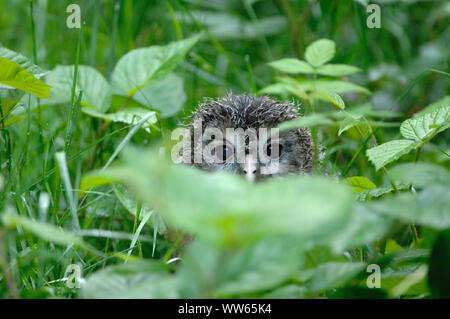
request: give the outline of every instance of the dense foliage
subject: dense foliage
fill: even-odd
[[[288,0],[218,1],[180,0],[160,1],[114,0],[106,1],[19,1],[0,1],[0,133],[0,297],[45,298],[61,297],[113,298],[450,298],[450,155],[449,139],[450,113],[448,44],[450,5],[445,1],[377,1],[381,8],[381,28],[367,28],[367,1],[292,1]],[[281,124],[281,130],[310,126],[315,144],[314,174],[273,179],[255,184],[225,172],[210,174],[171,161],[170,154],[172,147],[171,130],[189,122],[188,116],[204,98],[221,96],[228,92],[271,96],[296,103],[302,118]],[[67,28],[67,6],[75,2],[81,6],[82,28]]]

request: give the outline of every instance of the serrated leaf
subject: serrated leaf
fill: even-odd
[[[345,103],[342,99],[337,93],[321,91],[318,90],[313,93],[310,96],[313,98],[332,103],[333,105],[337,107],[341,110],[345,109]]]
[[[359,201],[365,201],[373,197],[379,197],[385,194],[387,194],[394,191],[394,189],[391,185],[387,187],[380,187],[369,190],[363,191],[357,194],[356,199]],[[396,185],[397,189],[400,190],[404,189],[408,189],[408,185]]]
[[[291,58],[287,58],[279,60],[268,63],[268,65],[275,69],[284,73],[293,74],[312,74],[315,72],[313,68],[309,64],[302,60]]]
[[[165,46],[154,46],[132,50],[123,56],[116,65],[112,74],[112,85],[128,95],[132,96],[138,91],[148,85],[161,80],[165,78],[184,57],[200,38],[202,34],[198,34],[189,38],[179,41],[173,42]]]
[[[5,58],[0,56],[0,84],[15,88],[34,95],[40,98],[46,98],[50,97],[50,86],[36,78],[33,74],[29,72],[17,63]]]
[[[377,170],[383,167],[389,163],[395,160],[408,153],[420,145],[421,141],[403,140],[395,140],[382,144],[367,150],[366,154],[369,159],[375,166]]]
[[[357,67],[349,65],[339,64],[325,64],[316,69],[315,73],[322,75],[328,76],[339,77],[346,76],[360,72],[361,72],[361,69]]]
[[[314,42],[307,47],[305,53],[305,58],[308,63],[317,68],[321,66],[333,58],[335,54],[335,43],[328,39],[321,39]]]
[[[355,177],[350,177],[344,180],[352,186],[354,191],[358,193],[364,191],[370,190],[376,188],[376,185],[371,181],[367,178],[362,176],[353,176]]]
[[[406,120],[401,124],[400,131],[403,136],[411,140],[395,140],[375,147],[366,151],[366,154],[371,162],[375,165],[377,170],[390,162],[411,151],[420,145],[422,145],[438,133],[450,127],[450,106],[444,106],[426,114]]]
[[[400,131],[402,135],[406,138],[416,140],[423,140],[427,138],[431,133],[437,130],[438,133],[450,127],[450,105],[446,105],[448,106],[443,106],[431,112],[426,113],[420,116],[416,116],[403,122],[400,127]]]
[[[83,91],[81,105],[89,107],[100,113],[104,113],[110,108],[111,102],[111,87],[102,74],[95,69],[89,66],[79,65],[78,70],[77,82],[75,90],[75,96],[78,96],[80,91]],[[52,95],[51,99],[44,101],[44,103],[53,104],[65,103],[70,102],[74,75],[74,65],[68,66],[58,65],[57,67],[48,73],[45,77],[46,80],[52,87],[51,91]]]

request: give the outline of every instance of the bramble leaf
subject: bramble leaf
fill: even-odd
[[[367,150],[366,154],[369,159],[375,166],[377,170],[383,167],[389,163],[395,160],[408,153],[415,148],[420,145],[421,141],[403,140],[395,140],[388,142],[372,148]]]
[[[291,58],[287,58],[279,60],[268,63],[268,65],[275,69],[284,73],[293,74],[314,74],[315,72],[313,68],[311,65],[302,60]]]
[[[317,68],[321,66],[333,58],[335,54],[335,44],[332,40],[326,39],[321,39],[314,42],[307,47],[305,53],[305,58],[308,63]]]

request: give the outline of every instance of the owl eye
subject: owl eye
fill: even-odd
[[[267,156],[270,157],[272,159],[277,159],[281,156],[283,147],[282,146],[281,144],[274,142],[267,144],[267,150],[266,148]]]
[[[216,146],[213,150],[213,156],[215,156],[217,160],[222,161],[226,161],[232,154],[232,149],[228,145],[224,144]]]

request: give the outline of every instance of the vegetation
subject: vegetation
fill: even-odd
[[[0,57],[0,298],[450,298],[450,154],[449,139],[450,115],[448,42],[450,5],[447,1],[381,1],[381,28],[367,28],[367,1],[260,1],[212,1],[190,0],[150,1],[115,0],[45,1],[0,1],[0,27],[2,31]],[[226,93],[264,94],[296,103],[302,118],[281,124],[280,129],[310,126],[316,148],[315,173],[309,176],[293,176],[251,184],[241,177],[222,173],[209,174],[171,162],[171,131],[189,121],[187,117],[205,97],[220,97]],[[81,28],[67,28],[67,6],[77,1],[81,9]]]

